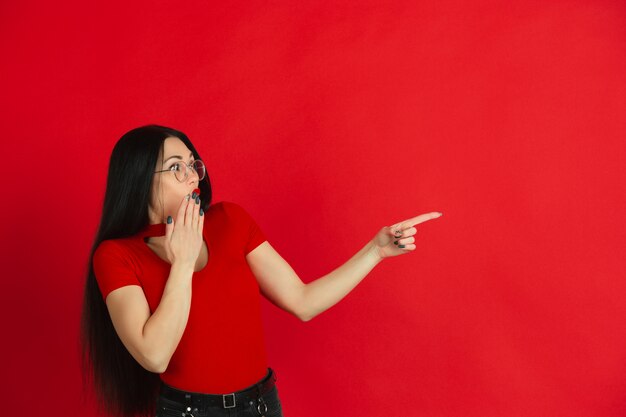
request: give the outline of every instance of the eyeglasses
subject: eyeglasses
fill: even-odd
[[[179,182],[185,181],[188,177],[190,170],[192,170],[197,173],[200,181],[205,177],[206,169],[204,163],[200,160],[195,160],[190,164],[186,164],[183,162],[177,162],[168,169],[153,172],[158,173],[170,171],[173,171],[176,178]]]

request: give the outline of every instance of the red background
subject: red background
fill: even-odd
[[[275,247],[306,283],[334,270],[361,248],[381,227],[425,212],[442,211],[443,217],[418,226],[416,251],[383,261],[343,301],[305,324],[264,300],[263,308],[270,364],[276,371],[285,416],[599,416],[626,416],[626,304],[624,215],[626,203],[626,5],[620,1],[515,2],[495,1],[341,3],[335,2],[130,2],[67,2],[19,1],[0,5],[0,82],[3,129],[2,215],[4,280],[0,306],[4,324],[2,388],[3,414],[95,416],[93,402],[81,403],[76,341],[86,259],[99,219],[110,152],[115,142],[129,129],[152,122],[172,126],[187,133],[206,161],[217,200],[234,200],[250,211]]]

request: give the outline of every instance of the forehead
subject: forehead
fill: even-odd
[[[183,142],[179,138],[175,137],[169,137],[164,140],[164,144],[163,148],[164,152],[163,158],[166,159],[171,156],[175,155],[179,155],[186,159],[188,158],[191,152]]]

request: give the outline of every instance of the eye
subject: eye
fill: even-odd
[[[177,163],[173,164],[170,168],[171,171],[180,171],[180,163]]]

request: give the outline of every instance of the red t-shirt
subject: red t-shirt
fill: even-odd
[[[265,376],[267,372],[267,362],[261,316],[260,295],[258,284],[244,256],[267,239],[249,214],[239,205],[233,202],[223,201],[211,204],[205,213],[203,235],[209,254],[206,266],[193,274],[191,303],[189,316],[186,328],[165,372],[159,375],[166,384],[188,391],[221,394],[230,393],[251,385]],[[148,225],[144,230],[131,237],[103,241],[95,251],[93,259],[94,272],[104,300],[112,290],[129,285],[139,285],[143,290],[152,314],[158,306],[172,265],[162,259],[145,244],[144,237],[165,235],[165,224]]]

